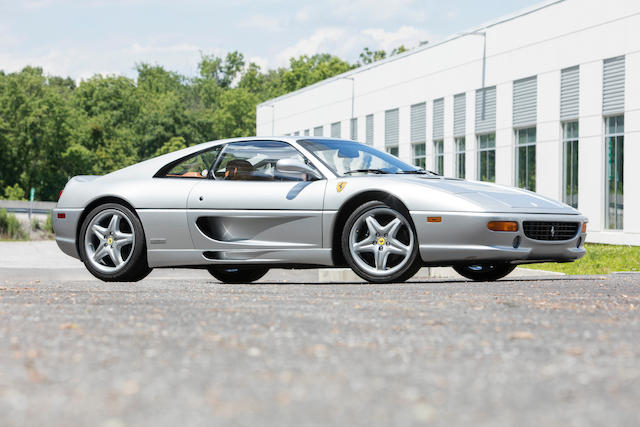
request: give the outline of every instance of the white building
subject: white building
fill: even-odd
[[[494,180],[498,183],[528,188],[573,205],[589,217],[589,241],[640,245],[640,165],[633,166],[640,156],[640,0],[562,0],[550,1],[449,38],[354,70],[266,102],[257,107],[257,135],[290,134],[330,136],[355,139],[394,153],[402,159],[451,176],[475,180]]]

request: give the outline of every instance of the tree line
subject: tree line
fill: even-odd
[[[243,55],[235,50],[223,58],[212,55],[202,55],[198,67],[198,76],[189,77],[170,71],[159,65],[137,64],[135,78],[118,75],[96,75],[79,83],[69,77],[46,75],[40,67],[27,66],[18,72],[6,73],[0,69],[0,197],[17,200],[25,198],[30,188],[36,188],[36,199],[54,201],[70,176],[84,174],[102,175],[151,157],[210,140],[255,135],[256,104],[388,56],[384,50],[373,51],[365,48],[360,55],[360,60],[353,64],[327,53],[292,58],[288,67],[264,70],[254,63],[246,63]],[[402,46],[391,51],[392,55],[407,50]]]

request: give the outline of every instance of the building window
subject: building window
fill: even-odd
[[[427,168],[426,167],[426,143],[418,143],[416,144],[412,144],[413,162],[414,165],[423,169]]]
[[[516,129],[516,136],[517,151],[516,155],[516,182],[518,187],[532,191],[536,191],[536,127],[528,127],[530,128]]]
[[[443,140],[437,140],[433,142],[434,146],[434,168],[436,173],[440,175],[444,175],[444,145]]]
[[[310,131],[309,129],[305,129],[304,132],[304,136],[308,136],[310,135]]]
[[[357,118],[351,118],[350,123],[350,139],[354,141],[358,140],[357,139]]]
[[[623,230],[623,224],[624,200],[623,174],[624,152],[624,115],[606,117],[605,122],[605,144],[606,154],[605,158],[606,180],[606,225],[608,229]]]
[[[459,178],[464,179],[466,175],[466,141],[465,137],[455,137],[455,148],[456,156],[455,154],[456,170],[456,177]]]
[[[392,155],[397,157],[399,153],[399,151],[398,146],[387,146],[386,148],[386,152]]]
[[[563,163],[564,167],[563,180],[563,202],[575,208],[578,208],[578,163],[579,159],[578,152],[578,121],[572,121],[563,123]]]
[[[366,116],[366,133],[365,138],[366,136],[365,142],[369,145],[373,145],[374,143],[374,115],[370,114]]]
[[[331,124],[331,130],[330,130],[332,139],[333,138],[340,138],[341,136],[341,122],[336,122]]]
[[[323,126],[317,126],[319,127],[315,127],[313,131],[314,136],[323,136]]]
[[[477,135],[478,151],[478,178],[480,181],[495,182],[495,133],[487,133],[489,134]]]
[[[297,130],[295,133],[294,131],[294,136],[299,136],[300,134],[299,130],[298,132]]]

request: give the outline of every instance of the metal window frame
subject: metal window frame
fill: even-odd
[[[609,228],[609,190],[608,165],[609,159],[607,151],[608,145],[608,138],[615,138],[617,147],[619,137],[622,137],[622,144],[624,145],[625,135],[624,122],[622,131],[619,131],[616,123],[616,131],[612,133],[609,133],[608,121],[612,119],[617,119],[621,117],[625,120],[624,114],[612,114],[610,115],[603,116],[604,128],[604,143],[603,145],[605,166],[604,175],[604,207],[605,211],[604,216],[604,229],[608,231],[624,231],[624,193],[622,194],[623,200],[621,211],[622,211],[622,223],[619,227],[617,223],[618,213],[618,208],[616,202],[615,223],[614,228]],[[617,170],[617,165],[618,161],[617,156],[617,150],[615,150],[614,170]],[[622,183],[624,186],[624,173],[622,179]],[[615,185],[616,191],[617,196],[617,185]],[[624,156],[624,146],[623,147],[623,158]],[[624,157],[622,160],[624,166]]]
[[[478,156],[477,157],[477,167],[476,176],[477,180],[481,180],[481,161],[482,157],[480,153],[493,151],[495,157],[496,146],[496,135],[495,131],[490,131],[492,132],[476,133],[476,143]],[[493,146],[488,146],[480,149],[480,138],[488,137],[493,134]],[[493,178],[495,179],[492,181],[483,181],[486,182],[495,182],[496,171],[494,162]],[[488,163],[487,165],[487,172],[488,170]]]
[[[527,158],[528,159],[530,147],[536,147],[536,158],[535,163],[537,166],[537,125],[530,126],[514,128],[515,144],[515,174],[514,179],[516,187],[530,190],[531,191],[535,191],[537,187],[537,181],[536,186],[533,190],[530,189],[529,176],[530,178],[528,161],[526,162],[525,169],[526,182],[524,187],[519,187],[518,182],[518,176],[520,169],[519,155],[520,149],[525,149]],[[527,141],[524,143],[519,143],[519,136],[521,131],[529,131],[534,128],[536,133],[535,141]],[[535,168],[533,174],[534,178],[537,178]]]
[[[567,193],[567,185],[568,181],[573,182],[573,178],[574,168],[573,164],[569,167],[568,163],[567,148],[568,144],[576,145],[575,149],[579,149],[579,120],[569,120],[561,122],[562,130],[563,171],[562,192],[563,202],[575,208],[578,208],[579,181],[575,192],[576,196],[575,205],[572,204]],[[567,136],[567,126],[575,123],[578,127],[578,134],[574,136]],[[571,170],[571,177],[572,179],[568,180],[567,177],[569,170]],[[577,157],[578,160],[576,165],[579,169],[579,153]],[[571,157],[571,162],[573,162],[573,156]]]

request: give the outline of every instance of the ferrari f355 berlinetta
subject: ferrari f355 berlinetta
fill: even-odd
[[[249,282],[260,278],[271,268],[349,267],[364,280],[377,283],[408,280],[423,266],[453,266],[459,274],[474,280],[496,280],[510,273],[519,263],[568,262],[584,256],[587,219],[571,207],[529,191],[490,183],[448,178],[415,167],[370,146],[351,141],[317,137],[254,137],[208,142],[138,163],[104,176],[77,176],[67,182],[52,216],[57,243],[64,253],[83,261],[90,273],[104,281],[135,281],[144,278],[153,268],[168,267],[206,268],[215,278],[228,283]]]

